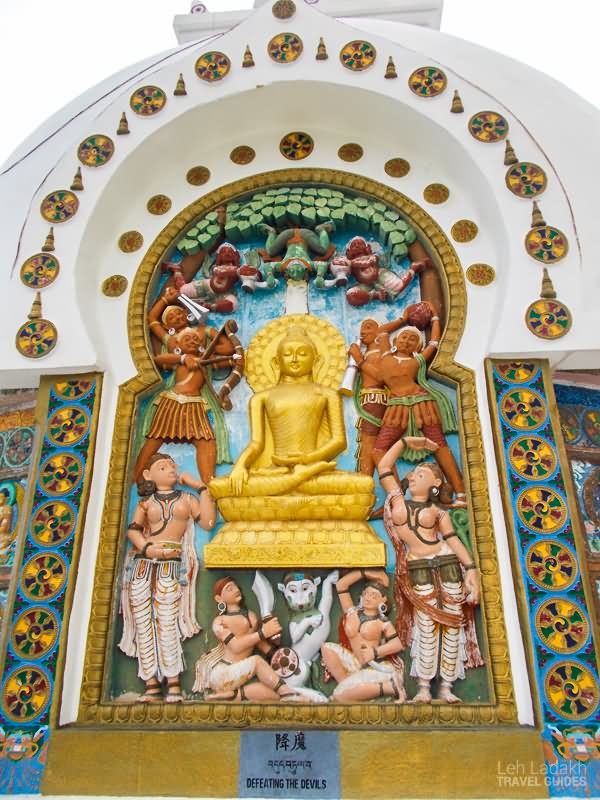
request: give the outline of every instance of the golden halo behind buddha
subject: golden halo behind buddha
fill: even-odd
[[[307,314],[294,314],[274,320],[263,327],[254,337],[250,343],[246,355],[246,380],[254,392],[262,391],[277,384],[280,376],[274,362],[280,342],[290,333],[290,329],[301,329],[313,344],[318,354],[318,358],[313,369],[313,381],[337,391],[341,383],[347,362],[346,345],[343,337],[336,327],[327,321]]]

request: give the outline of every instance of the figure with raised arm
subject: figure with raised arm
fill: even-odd
[[[139,487],[141,497],[126,533],[133,547],[127,558],[121,598],[121,608],[124,620],[122,637],[118,646],[125,654],[138,659],[138,676],[146,683],[146,690],[139,700],[143,702],[163,702],[162,683],[166,678],[167,686],[166,702],[177,702],[183,700],[178,677],[184,670],[182,642],[201,631],[195,613],[195,586],[198,569],[198,561],[194,545],[194,523],[198,522],[205,530],[210,530],[216,522],[216,509],[205,484],[187,473],[178,476],[175,464],[168,454],[156,453],[145,464]],[[178,481],[195,490],[198,495],[174,489]]]
[[[406,699],[403,678],[403,662],[396,657],[402,648],[400,640],[394,627],[387,616],[388,603],[386,591],[390,580],[383,569],[364,569],[351,571],[337,581],[336,588],[344,617],[340,626],[341,644],[326,642],[321,649],[323,663],[328,673],[338,682],[332,696],[333,701],[342,703],[361,702],[388,697],[394,698],[394,702],[401,703]],[[359,604],[355,606],[349,589],[361,579],[368,581],[361,592]]]
[[[438,444],[428,438],[406,437],[395,444],[380,460],[378,466],[380,482],[387,494],[384,515],[384,523],[396,554],[394,596],[397,610],[396,627],[402,646],[411,645],[411,674],[418,680],[418,690],[412,702],[431,703],[431,681],[439,675],[440,681],[437,698],[445,703],[457,703],[461,700],[452,692],[455,681],[465,677],[465,669],[483,665],[475,630],[474,606],[480,602],[479,572],[471,554],[454,531],[449,512],[441,506],[449,489],[438,466],[430,461],[417,464],[407,476],[407,487],[410,492],[410,500],[405,497],[403,487],[398,484],[392,468],[408,447],[435,453]]]

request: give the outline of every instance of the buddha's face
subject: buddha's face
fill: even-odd
[[[281,375],[296,378],[303,377],[311,374],[316,358],[316,352],[313,346],[305,340],[292,338],[283,340],[278,349],[278,362]]]

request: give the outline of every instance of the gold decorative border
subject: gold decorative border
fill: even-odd
[[[228,184],[200,198],[178,214],[155,239],[139,266],[131,291],[128,315],[130,349],[138,374],[120,388],[99,547],[98,551],[79,711],[79,725],[144,725],[212,727],[306,727],[475,726],[495,724],[518,724],[503,614],[498,566],[486,478],[486,469],[473,372],[452,361],[465,327],[466,295],[461,264],[449,240],[431,216],[409,198],[394,189],[361,176],[324,168],[295,168],[262,173]],[[131,438],[137,401],[159,385],[159,377],[152,362],[146,328],[146,315],[151,293],[156,284],[156,266],[165,257],[174,240],[201,215],[241,195],[270,186],[292,183],[320,183],[344,188],[373,197],[398,209],[411,221],[441,267],[447,310],[447,325],[434,365],[436,374],[457,387],[463,459],[470,500],[470,523],[482,573],[482,602],[489,650],[486,655],[494,700],[490,704],[450,706],[444,705],[345,705],[295,706],[197,703],[191,704],[120,704],[103,700],[103,685],[110,671],[110,631],[118,574],[130,457]]]

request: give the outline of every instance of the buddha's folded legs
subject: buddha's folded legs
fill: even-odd
[[[320,461],[310,465],[300,465],[283,475],[279,474],[279,470],[274,470],[274,475],[264,475],[265,470],[261,470],[262,474],[251,473],[240,495],[246,497],[282,495],[290,493],[296,490],[301,491],[301,487],[311,479],[313,479],[321,473],[328,472],[332,473],[335,466],[333,462]],[[228,475],[214,479],[210,484],[210,491],[214,498],[219,499],[234,496]]]

